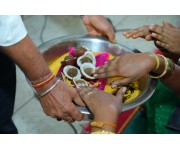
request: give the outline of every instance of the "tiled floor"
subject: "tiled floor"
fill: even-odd
[[[20,133],[50,133],[67,134],[71,134],[75,132],[72,129],[69,124],[62,122],[64,121],[59,122],[49,117],[45,116],[41,107],[38,101],[34,98],[32,90],[27,83],[25,77],[21,71],[17,66],[17,83],[16,100],[14,114],[13,118],[16,125]],[[79,16],[23,16],[23,19],[29,34],[29,35],[37,46],[44,42],[58,37],[70,35],[81,35],[88,34]],[[127,40],[121,35],[122,31],[139,27],[144,25],[153,23],[162,24],[162,21],[165,20],[170,22],[175,25],[179,25],[180,21],[180,16],[119,16],[105,16],[110,18],[113,24],[117,31],[116,35],[116,39],[117,43],[122,43],[130,48],[134,48],[138,49],[142,51],[151,51],[155,49],[155,45],[151,42],[147,42],[142,39],[133,40],[131,39]],[[72,123],[80,134],[82,127],[86,122],[75,122],[76,123]],[[41,32],[44,27],[43,33]]]

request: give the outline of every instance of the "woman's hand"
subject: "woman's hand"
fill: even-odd
[[[151,33],[150,29],[149,31],[149,27],[150,26],[146,25],[145,26],[135,29],[125,32],[122,34],[127,38],[133,38],[134,39],[139,38],[143,38],[147,40],[148,41],[152,40]]]
[[[122,103],[123,95],[126,91],[126,87],[122,88],[118,91],[116,96],[113,95],[100,90],[94,87],[78,87],[77,90],[80,96],[84,102],[90,110],[94,115],[94,121],[101,121],[106,122],[117,123],[117,121],[119,113],[121,113]]]
[[[111,42],[114,43],[115,43],[115,35],[113,27],[109,21],[105,18],[102,16],[94,15],[96,16],[92,15],[86,15],[84,16],[83,16],[82,20],[90,35],[94,35],[98,36],[102,35],[106,35]]]
[[[98,67],[94,73],[94,77],[99,79],[100,78],[117,77],[119,76],[123,78],[122,80],[113,82],[112,87],[115,87],[121,85],[126,85],[146,75],[150,72],[155,69],[157,64],[156,60],[153,55],[154,54],[148,53],[142,53],[134,54],[136,53],[133,53],[129,54],[123,54],[116,57],[112,60],[107,63],[103,66],[102,67]]]

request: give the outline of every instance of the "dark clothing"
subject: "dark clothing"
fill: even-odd
[[[7,56],[0,52],[0,134],[13,134],[17,133],[17,129],[14,124],[12,120],[13,111],[14,107],[15,98],[16,84],[16,70],[14,62]]]

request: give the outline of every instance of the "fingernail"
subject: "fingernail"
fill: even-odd
[[[94,69],[91,73],[92,74],[96,73],[95,72]]]
[[[154,33],[150,34],[154,37],[156,36],[156,33]]]
[[[80,89],[79,85],[76,85],[76,88],[79,89]]]
[[[149,28],[150,29],[152,30],[154,26],[152,25],[150,25]]]
[[[114,84],[110,87],[115,88],[117,88],[117,86],[118,85]]]
[[[121,89],[123,93],[125,93],[127,89],[126,87],[122,87]]]

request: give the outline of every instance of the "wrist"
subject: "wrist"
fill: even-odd
[[[109,122],[116,125],[118,121],[119,111],[115,110],[116,109],[111,109],[110,111],[110,109],[104,113],[102,111],[100,112],[95,113],[94,120],[96,122]],[[104,124],[103,130],[104,130],[107,131],[115,132],[116,130],[115,128],[106,124]],[[97,127],[92,127],[92,131],[97,131],[101,130],[103,129],[101,129]]]
[[[153,71],[157,69],[158,63],[153,53],[147,52],[149,53],[145,53],[146,57],[144,58],[147,60],[148,64],[149,72]]]
[[[56,82],[56,78],[54,77],[53,79],[46,84],[41,87],[35,88],[36,93],[39,94],[43,93],[45,91],[50,87]]]

